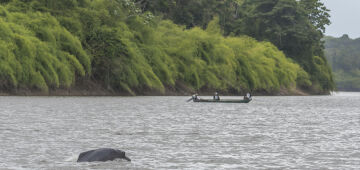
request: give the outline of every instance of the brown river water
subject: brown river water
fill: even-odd
[[[0,169],[32,170],[45,169],[65,170],[100,169],[191,169],[199,170],[204,169],[360,169],[360,93],[336,93],[330,96],[274,97],[254,96],[252,102],[248,104],[204,103],[185,102],[190,97],[0,97]],[[110,162],[76,163],[77,157],[81,152],[104,147],[122,149],[133,162],[119,160]]]

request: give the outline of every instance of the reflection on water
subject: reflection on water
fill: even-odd
[[[0,97],[0,153],[0,168],[7,169],[117,169],[121,168],[134,169],[271,169],[275,168],[284,169],[360,169],[360,93],[338,93],[331,96],[290,97],[255,97],[250,104],[199,103],[185,102],[189,97]],[[132,162],[119,160],[111,162],[99,163],[76,163],[77,155],[84,151],[103,147],[117,148],[126,151]]]

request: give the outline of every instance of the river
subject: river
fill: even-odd
[[[330,96],[270,97],[254,96],[252,102],[247,104],[194,103],[185,101],[190,97],[0,97],[0,169],[17,169],[21,170],[36,169],[61,169],[65,170],[78,169],[192,169],[200,170],[205,169],[360,169],[360,93],[336,93]],[[133,162],[118,160],[110,162],[80,163],[76,162],[78,154],[85,151],[104,147],[122,149]]]

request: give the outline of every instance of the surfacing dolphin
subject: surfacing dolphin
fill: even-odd
[[[108,161],[112,161],[116,159],[124,159],[128,161],[132,161],[125,155],[125,152],[120,150],[108,148],[102,148],[100,149],[92,150],[81,153],[78,158],[77,162],[86,162],[103,161],[101,162]]]

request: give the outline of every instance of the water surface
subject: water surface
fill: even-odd
[[[194,103],[186,101],[189,97],[0,97],[0,169],[117,169],[261,169],[360,169],[360,93],[338,93],[330,96],[290,97],[257,97],[249,104]],[[104,147],[117,148],[125,151],[133,162],[128,162],[120,160],[102,163],[76,163],[78,154],[85,151]]]

